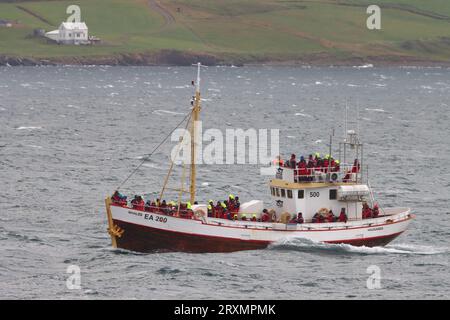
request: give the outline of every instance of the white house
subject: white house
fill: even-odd
[[[89,44],[88,28],[85,22],[62,22],[58,30],[54,30],[46,33],[45,36],[50,39],[62,44]]]

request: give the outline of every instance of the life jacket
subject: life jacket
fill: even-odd
[[[297,220],[298,225],[299,224],[303,224],[304,222],[304,221],[303,217],[298,217]]]
[[[327,159],[326,158],[323,162],[323,170],[324,172],[328,172],[329,160]]]
[[[223,209],[221,217],[223,219],[228,219],[228,214],[229,214],[228,210],[224,209]]]
[[[281,159],[274,159],[272,162],[274,165],[275,166],[283,167],[284,165],[284,161]]]
[[[264,213],[262,216],[262,222],[268,222],[270,217],[269,218],[269,214],[268,213]]]
[[[379,209],[377,208],[373,208],[372,212],[372,216],[375,218],[378,217],[379,213]]]
[[[215,218],[220,218],[222,217],[223,209],[221,205],[216,205],[215,208]]]
[[[207,209],[208,217],[213,217],[214,213],[213,206],[210,204],[208,204]]]
[[[347,215],[343,212],[341,212],[338,219],[339,222],[347,222]]]
[[[367,208],[363,209],[362,215],[363,219],[373,218],[372,217],[372,210],[370,208]]]
[[[121,205],[120,204],[122,199],[119,194],[114,194],[111,198],[113,204]]]
[[[145,207],[145,203],[144,200],[139,200],[137,203],[136,207],[138,207],[135,209],[139,210],[144,211]]]

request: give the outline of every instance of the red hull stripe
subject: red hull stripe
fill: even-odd
[[[133,251],[144,252],[167,251],[199,252],[229,252],[245,250],[264,249],[271,243],[271,241],[251,240],[243,240],[218,236],[200,235],[169,230],[165,230],[122,221],[114,219],[114,223],[125,230],[123,236],[117,239],[118,247]],[[378,246],[387,244],[403,232],[401,232],[390,235],[355,239],[350,239],[339,241],[327,241],[327,243],[337,244],[341,243],[359,246]]]

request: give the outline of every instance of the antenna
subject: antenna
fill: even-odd
[[[358,98],[356,102],[357,106],[357,113],[356,117],[357,127],[356,133],[357,131],[358,137],[360,134],[359,118],[360,117],[359,114],[359,103]]]
[[[346,99],[346,102],[344,116],[344,141],[348,140],[347,139],[348,125],[348,99]]]
[[[201,64],[201,62],[199,62],[195,64],[191,64],[194,66],[197,66],[197,73],[196,88],[196,92],[200,92],[200,84],[201,80],[200,73],[201,67],[208,67],[206,66]]]

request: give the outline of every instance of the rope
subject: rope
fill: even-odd
[[[119,185],[116,189],[117,191],[134,175],[137,171],[159,148],[172,134],[187,118],[188,120],[188,124],[193,112],[191,110],[177,125],[151,152],[151,153],[146,156],[141,162]]]

